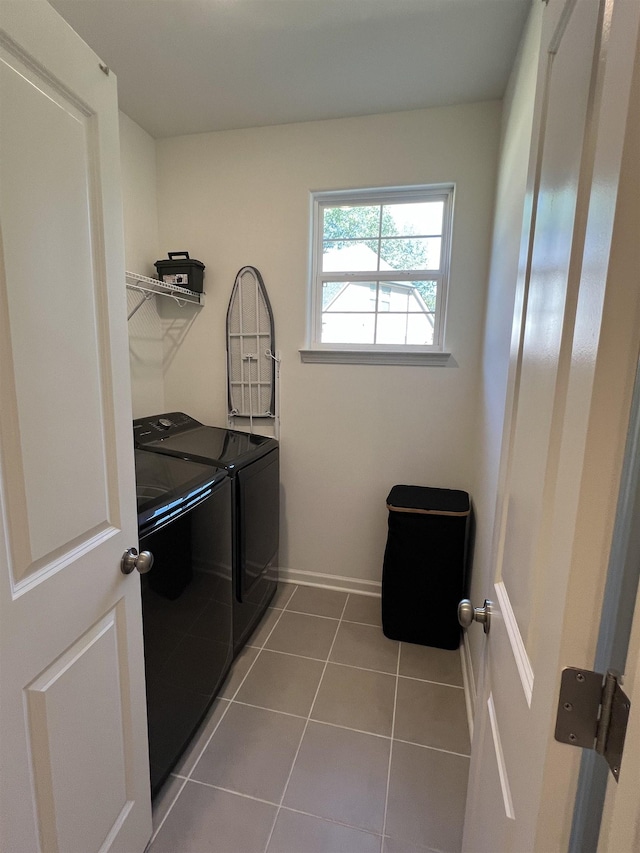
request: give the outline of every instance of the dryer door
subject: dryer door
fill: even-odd
[[[255,587],[268,570],[273,569],[274,577],[277,570],[279,537],[279,452],[277,448],[266,456],[238,471],[236,478],[238,517],[238,561],[236,577],[236,595],[240,602],[250,601],[256,604],[255,595],[258,591]]]

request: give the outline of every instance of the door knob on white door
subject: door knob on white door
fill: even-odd
[[[153,554],[149,551],[142,551],[139,555],[136,548],[129,548],[123,555],[121,562],[121,570],[123,574],[129,574],[136,568],[141,575],[149,572],[153,565],[154,559]]]
[[[461,626],[466,629],[470,626],[473,620],[483,624],[484,633],[489,634],[491,619],[491,614],[493,602],[485,599],[484,604],[482,608],[474,608],[470,600],[462,599],[458,606],[458,620]]]

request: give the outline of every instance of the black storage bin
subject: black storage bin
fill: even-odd
[[[168,260],[159,260],[154,263],[159,279],[163,282],[185,288],[199,293],[203,292],[203,281],[205,265],[201,261],[194,259],[190,259],[188,252],[168,252]]]
[[[464,595],[467,536],[470,513],[470,497],[465,491],[402,485],[393,486],[387,498],[388,518],[388,536],[384,558],[382,585],[382,619],[384,635],[392,639],[446,649],[458,649],[460,638],[460,628],[457,618],[457,606]]]

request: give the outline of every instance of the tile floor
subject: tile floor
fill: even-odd
[[[154,803],[154,834],[148,853],[422,853],[429,850],[456,853],[460,850],[470,748],[459,653],[391,641],[381,633],[380,599],[282,583],[266,617],[238,658],[210,714]]]

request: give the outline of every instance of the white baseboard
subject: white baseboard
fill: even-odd
[[[381,582],[305,571],[279,567],[279,578],[282,582],[348,592],[375,597],[381,597]]]
[[[471,740],[473,740],[474,718],[477,697],[477,693],[467,632],[463,632],[460,648],[465,699],[469,730]]]

